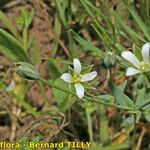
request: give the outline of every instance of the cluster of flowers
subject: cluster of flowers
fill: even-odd
[[[83,98],[84,96],[85,90],[83,85],[81,85],[85,82],[91,81],[92,80],[97,76],[97,72],[95,71],[85,74],[81,74],[82,67],[80,61],[76,58],[74,58],[73,61],[74,72],[73,74],[67,73],[62,74],[61,79],[62,79],[66,82],[70,84],[74,84],[77,96],[80,98]],[[131,76],[142,72],[148,72],[150,69],[150,43],[147,43],[143,45],[141,52],[143,58],[141,62],[132,52],[128,51],[124,51],[121,55],[124,59],[130,62],[133,66],[128,68],[127,69],[126,74],[127,76]]]

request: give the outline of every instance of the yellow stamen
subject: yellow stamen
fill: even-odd
[[[80,74],[78,75],[75,74],[73,77],[73,82],[76,83],[80,83],[81,81],[81,75]]]
[[[149,67],[149,64],[144,62],[145,61],[142,61],[138,69],[142,71],[147,71]]]

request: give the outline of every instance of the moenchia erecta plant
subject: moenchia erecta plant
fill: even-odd
[[[73,61],[73,67],[75,67],[68,72],[70,73],[65,73],[61,75],[61,79],[62,79],[66,82],[75,86],[75,93],[73,89],[68,90],[56,85],[52,82],[44,79],[40,76],[36,68],[32,65],[26,62],[20,62],[14,63],[14,71],[20,75],[22,77],[27,80],[39,80],[44,83],[49,85],[50,86],[59,90],[77,97],[80,98],[90,101],[94,101],[102,104],[108,106],[112,106],[117,108],[126,110],[135,113],[136,111],[143,110],[146,105],[150,104],[150,101],[147,101],[147,100],[140,105],[133,102],[133,100],[132,100],[120,90],[120,87],[115,86],[111,79],[109,82],[109,87],[114,97],[115,101],[111,100],[113,99],[106,100],[106,97],[100,96],[96,96],[87,92],[85,92],[85,87],[86,89],[84,82],[85,83],[92,80],[97,76],[97,72],[95,71],[90,72],[90,71],[92,67],[90,67],[85,71],[84,69],[84,73],[83,74],[82,69],[80,61],[76,58],[74,58]],[[91,86],[92,85],[88,83],[88,85],[90,85]],[[146,60],[145,58],[144,56],[144,60]],[[146,51],[147,53],[147,48]],[[84,67],[82,68],[85,69]]]

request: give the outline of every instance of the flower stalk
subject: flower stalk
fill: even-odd
[[[92,121],[91,114],[88,109],[90,108],[86,107],[86,114],[88,127],[88,130],[90,141],[93,141],[93,132]]]
[[[88,96],[84,96],[83,100],[93,101],[92,102],[94,101],[104,105],[109,106],[115,107],[119,109],[123,109],[128,111],[132,109],[129,109],[129,108],[114,104],[110,103],[105,103],[105,101],[101,100],[97,97],[91,94],[88,94]],[[71,91],[66,90],[53,84],[54,83],[49,82],[43,78],[41,77],[39,77],[39,80],[44,83],[52,87],[62,91],[66,93],[68,93],[76,97],[79,97],[76,95],[77,94]]]

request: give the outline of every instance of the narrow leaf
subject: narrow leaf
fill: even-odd
[[[134,7],[129,4],[128,4],[127,0],[123,0],[123,1],[131,14],[134,19],[137,23],[139,27],[143,32],[147,39],[150,41],[150,37],[148,25],[147,27],[146,25],[139,16]]]
[[[49,66],[50,74],[51,74],[53,79],[57,79],[61,74],[60,67],[58,65],[56,60],[51,58],[49,61]]]
[[[14,36],[19,40],[21,39],[21,37],[14,25],[4,13],[0,10],[0,19],[3,23]]]
[[[138,40],[143,41],[141,42],[145,42],[147,41],[138,34],[137,33],[136,31],[135,31],[127,25],[126,25],[124,21],[123,23],[123,21],[119,15],[115,12],[113,12],[114,15],[116,19],[116,21],[118,21],[127,33],[131,38],[131,39]]]
[[[109,87],[117,103],[122,106],[129,107],[129,108],[134,106],[134,104],[132,100],[120,90],[117,86],[113,85],[113,84],[110,80],[109,85]]]
[[[24,50],[20,43],[17,41],[15,37],[13,37],[13,36],[2,29],[0,29],[0,51],[1,51],[8,57],[14,60],[15,61],[28,61],[28,59],[27,55]]]
[[[101,53],[102,56],[103,54],[103,52],[97,47],[88,42],[76,33],[75,31],[71,30],[69,31],[73,38],[80,44],[84,47],[86,51],[96,52]]]

